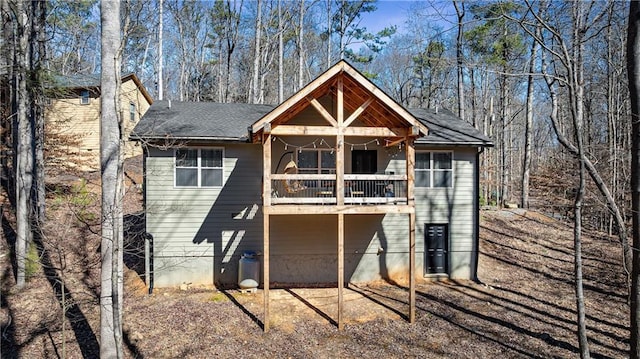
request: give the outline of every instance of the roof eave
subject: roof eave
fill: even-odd
[[[193,141],[216,142],[231,142],[246,143],[250,140],[246,137],[242,137],[208,136],[141,136],[131,135],[129,138],[130,141],[135,141],[139,142],[146,141]]]
[[[427,142],[425,141],[415,142],[415,146],[427,146],[450,147],[485,147],[489,148],[490,147],[494,147],[494,144],[491,142],[455,142],[435,141],[431,141]]]

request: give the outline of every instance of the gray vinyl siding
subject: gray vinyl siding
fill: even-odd
[[[175,286],[185,282],[195,284],[234,284],[237,279],[237,262],[245,250],[262,251],[263,225],[261,189],[262,177],[262,146],[247,144],[225,144],[224,149],[224,171],[223,188],[175,188],[174,183],[174,150],[150,149],[146,162],[146,194],[147,230],[154,238],[154,282],[157,287]],[[450,275],[455,278],[470,278],[474,250],[474,174],[475,148],[453,150],[454,168],[454,188],[416,188],[416,272],[420,275],[424,272],[424,223],[449,223],[449,253]],[[279,215],[271,217],[270,276],[273,283],[335,283],[337,279],[337,215]],[[387,278],[399,280],[407,279],[409,243],[408,214],[389,214],[385,215],[345,215],[345,279],[355,283]],[[389,170],[404,174],[404,158],[402,152],[388,156],[381,156],[385,148],[370,146],[378,149],[379,171]],[[284,151],[273,156],[275,162]]]
[[[474,239],[475,226],[474,201],[477,196],[475,192],[475,178],[474,174],[477,149],[473,148],[452,148],[453,154],[453,188],[427,188],[415,187],[416,209],[416,242],[418,261],[422,263],[424,259],[424,248],[425,244],[424,229],[424,224],[448,224],[449,247],[448,252],[449,276],[455,278],[468,279],[472,277],[472,262],[477,254]],[[430,149],[418,147],[416,151],[427,151]],[[448,149],[437,148],[439,151]],[[418,270],[423,270],[422,264]]]
[[[261,173],[262,163],[261,146],[241,144],[224,145],[224,166],[223,186],[219,188],[180,188],[174,186],[174,150],[163,151],[151,148],[146,161],[146,194],[147,230],[154,238],[154,281],[158,287],[178,285],[184,282],[203,284],[234,282],[235,270],[226,270],[230,263],[233,268],[244,250],[258,250],[262,249]]]

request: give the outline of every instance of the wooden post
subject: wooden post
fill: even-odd
[[[343,298],[344,276],[344,214],[339,212],[338,217],[338,329],[341,330],[343,329]]]
[[[342,75],[338,77],[337,90],[337,103],[336,110],[337,108],[336,118],[338,126],[337,128],[336,145],[336,200],[337,205],[344,205],[344,155],[344,98]]]
[[[269,245],[270,237],[269,239],[270,227],[270,219],[268,210],[263,211],[263,232],[264,237],[263,242],[263,291],[264,313],[264,332],[268,332],[269,328],[269,266],[270,268],[269,259]]]
[[[405,141],[406,149],[406,163],[407,185],[407,205],[411,206],[415,206],[415,197],[414,193],[415,185],[415,152],[414,143],[413,139],[409,138]]]
[[[272,144],[272,136],[269,134],[264,134],[263,137],[263,192],[262,196],[263,200],[263,207],[267,207],[271,205],[271,180]]]
[[[263,215],[263,291],[264,313],[264,323],[263,321],[264,332],[268,332],[270,319],[269,318],[269,271],[270,265],[269,261],[270,231],[270,215],[271,195],[271,135],[263,135]]]

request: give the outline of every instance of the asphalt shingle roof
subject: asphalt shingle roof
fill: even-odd
[[[172,101],[169,107],[169,101],[156,101],[142,118],[131,134],[131,139],[158,139],[225,140],[248,141],[248,127],[272,110],[275,106],[267,105],[240,104],[201,102],[186,102]],[[411,113],[428,127],[429,131],[428,135],[417,140],[416,144],[443,145],[459,145],[492,146],[492,140],[449,111],[441,109],[437,111],[429,109],[409,109]]]
[[[429,131],[427,136],[417,139],[416,143],[420,144],[439,145],[466,145],[493,146],[492,140],[467,122],[461,119],[450,111],[445,109],[439,109],[437,112],[433,109],[408,109],[411,113],[428,127]]]
[[[132,132],[132,139],[161,139],[165,138],[188,139],[209,139],[248,140],[248,127],[274,108],[270,105],[263,105],[228,103],[161,101],[156,101],[142,118]]]

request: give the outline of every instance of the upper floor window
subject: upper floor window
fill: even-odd
[[[82,90],[80,93],[80,104],[81,104],[85,105],[90,103],[90,95],[89,90]]]
[[[336,171],[336,161],[334,152],[326,149],[306,149],[298,152],[297,157],[298,173],[303,174],[334,174]]]
[[[135,122],[136,118],[136,106],[134,102],[130,103],[130,109],[129,114],[130,112],[130,120],[131,122]]]
[[[175,150],[175,187],[220,187],[223,183],[223,157],[224,159],[223,149],[219,148],[213,149],[179,149]]]
[[[451,188],[453,177],[452,152],[416,152],[415,169],[415,187],[440,187]]]

